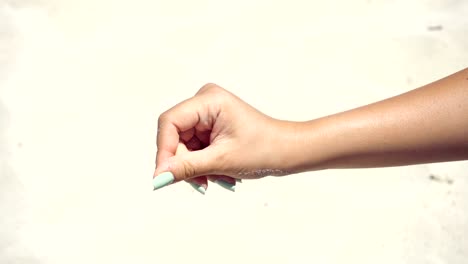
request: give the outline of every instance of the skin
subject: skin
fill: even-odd
[[[207,84],[193,97],[173,107],[161,115],[158,122],[157,153],[155,176],[166,171],[171,171],[175,177],[175,182],[185,180],[207,186],[207,179],[214,180],[220,178],[235,183],[235,178],[255,179],[271,175],[279,176],[314,170],[345,168],[361,168],[395,166],[462,160],[468,159],[468,68],[450,76],[401,95],[355,109],[314,120],[303,122],[293,122],[275,119],[262,113],[226,90],[214,84]]]

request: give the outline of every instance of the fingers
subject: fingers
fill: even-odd
[[[205,176],[200,176],[202,177],[197,177],[187,180],[188,183],[196,190],[202,194],[205,194],[207,190],[208,186],[207,177]]]
[[[182,102],[165,112],[159,117],[158,122],[156,166],[153,183],[155,189],[180,181],[187,181],[199,191],[204,194],[208,185],[206,176],[222,172],[226,169],[226,164],[222,165],[227,150],[218,144],[210,145],[224,128],[228,124],[226,115],[221,115],[221,109],[225,109],[224,102],[232,102],[226,99],[230,95],[225,90],[213,84],[208,84],[203,87],[194,97]],[[234,190],[236,181],[228,176],[210,177],[215,182],[228,189]],[[220,121],[216,122],[219,115],[225,118]]]
[[[220,175],[210,175],[208,176],[203,176],[194,178],[187,180],[188,184],[189,182],[193,188],[202,194],[205,194],[207,190],[208,184],[207,180],[209,179],[211,182],[215,183],[224,188],[230,191],[235,192],[236,187],[237,183],[241,182],[240,180],[232,178],[228,176]]]
[[[237,182],[241,182],[241,181],[228,176],[220,175],[211,175],[207,176],[203,176],[194,178],[187,180],[188,184],[189,182],[193,188],[202,194],[205,194],[207,190],[208,186],[208,182],[207,181],[208,179],[212,182],[217,184],[222,187],[233,192],[235,192]]]
[[[188,180],[189,179],[200,176],[209,175],[214,173],[219,170],[219,164],[217,164],[218,157],[216,149],[212,146],[208,146],[207,148],[200,150],[179,154],[169,158],[161,164],[161,170],[169,171],[173,173],[174,177],[174,181]]]
[[[185,143],[188,150],[193,151],[197,150],[201,150],[203,148],[202,143],[197,137],[193,137]]]
[[[208,146],[211,142],[210,143],[211,130],[207,131],[204,131],[196,130],[195,133],[196,138],[198,138],[203,146]]]
[[[209,144],[211,132],[216,119],[220,113],[220,106],[223,96],[218,95],[226,95],[225,90],[214,84],[206,84],[199,90],[195,96],[178,104],[162,114],[158,120],[157,146],[156,165],[157,174],[166,170],[168,168],[161,169],[161,164],[165,163],[169,158],[174,156],[177,149],[177,145],[180,139],[185,142],[193,138],[194,133],[205,147]]]
[[[228,176],[222,175],[209,175],[207,179],[215,183],[228,190],[235,192],[236,184],[237,180],[233,178]]]
[[[195,130],[196,129],[192,128],[191,129],[184,131],[179,134],[180,139],[184,142],[186,142],[190,140],[195,134]]]
[[[207,185],[206,180],[200,179],[205,175],[210,174],[212,170],[216,168],[213,164],[216,158],[212,153],[212,149],[210,148],[194,151],[189,151],[188,146],[181,141],[178,142],[174,156],[167,158],[156,170],[156,175],[163,171],[170,171],[174,177],[173,182],[185,180],[188,181],[194,178],[191,182],[201,185],[203,184]],[[190,139],[188,143],[195,147],[196,143]]]
[[[205,194],[208,187],[207,177],[205,176],[199,176],[201,177],[197,177],[190,179],[186,180],[193,188],[202,194]],[[189,152],[188,147],[184,144],[179,142],[177,150],[176,155],[182,155],[180,154],[185,153]]]
[[[159,117],[158,122],[157,145],[156,166],[159,173],[158,167],[169,158],[174,156],[176,152],[180,137],[190,139],[194,132],[190,131],[200,122],[200,116],[206,116],[207,114],[201,101],[197,98],[192,98],[175,106],[164,113]]]
[[[213,155],[210,155],[211,149],[203,150],[193,151],[194,152],[188,150],[192,147],[197,150],[200,142],[196,140],[190,140],[185,144],[181,141],[178,142],[176,148],[175,155],[171,156],[167,158],[163,161],[159,162],[155,171],[155,176],[163,172],[171,172],[174,178],[175,182],[183,180],[187,180],[195,177],[204,175],[209,173],[213,168],[209,166],[213,162],[209,162]],[[203,151],[203,153],[199,152]]]
[[[235,191],[236,179],[227,176],[221,175],[209,175],[207,176],[201,176],[185,180],[193,187],[193,188],[202,194],[206,193],[208,186],[208,179],[226,189],[231,191]],[[176,155],[182,155],[189,152],[190,147],[186,144],[190,144],[191,140],[185,144],[179,142]]]

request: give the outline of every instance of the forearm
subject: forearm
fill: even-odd
[[[404,165],[468,159],[468,68],[453,75],[420,88],[398,96],[379,102],[342,113],[303,123],[291,123],[286,126],[290,135],[295,135],[289,138],[289,167],[295,171],[301,171],[330,168],[377,167]]]

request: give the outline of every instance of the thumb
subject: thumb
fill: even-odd
[[[215,148],[209,146],[205,149],[194,151],[180,152],[164,161],[157,167],[154,174],[153,185],[155,189],[158,189],[175,182],[189,179],[200,176],[213,174],[217,171],[218,163],[218,156]]]

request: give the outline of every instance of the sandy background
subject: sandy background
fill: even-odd
[[[383,169],[322,171],[281,178],[270,178],[242,183],[235,194],[213,185],[203,197],[185,183],[153,192],[151,182],[154,165],[156,121],[159,114],[176,103],[192,95],[206,82],[217,82],[266,113],[281,119],[307,120],[365,104],[415,88],[468,66],[468,0],[392,1],[388,0],[282,1],[180,1],[50,0],[10,1],[0,0],[0,263],[68,263],[454,263],[468,263],[468,162],[459,162]]]

